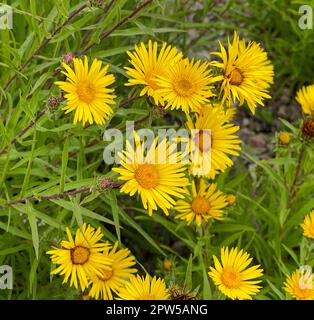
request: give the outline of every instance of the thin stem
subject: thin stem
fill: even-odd
[[[94,187],[84,187],[77,189],[49,195],[35,196],[35,195],[27,197],[20,199],[16,199],[8,202],[2,205],[0,205],[0,209],[8,206],[13,206],[17,204],[25,203],[31,201],[32,201],[53,200],[68,196],[73,196],[77,194],[85,193],[89,193],[95,190]],[[110,187],[113,188],[120,188],[124,183],[124,181],[113,181]]]
[[[301,166],[305,153],[305,148],[306,150],[305,144],[302,144],[300,152],[298,156],[296,169],[295,172],[294,179],[289,191],[288,203],[287,207],[290,208],[297,191],[297,184],[301,171]]]
[[[144,2],[141,5],[136,8],[127,16],[121,20],[116,24],[112,27],[100,35],[99,41],[100,40],[101,41],[107,37],[111,34],[117,29],[126,23],[131,19],[139,12],[144,9],[147,5],[151,4],[153,0],[148,0]],[[81,51],[76,54],[77,55],[84,55],[85,53],[96,45],[96,43],[93,43],[89,45]]]

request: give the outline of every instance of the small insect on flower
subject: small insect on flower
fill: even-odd
[[[228,38],[228,46],[227,50],[219,41],[221,52],[212,52],[212,54],[218,56],[222,61],[211,61],[211,65],[222,70],[221,81],[221,104],[225,103],[229,106],[238,101],[240,106],[246,101],[252,113],[255,114],[256,105],[264,106],[263,100],[271,98],[269,94],[269,90],[270,86],[273,82],[274,74],[273,66],[268,59],[267,54],[261,46],[255,42],[249,42],[247,45],[244,40],[240,40],[236,32],[235,31],[232,44]]]
[[[128,281],[132,274],[137,272],[137,269],[132,267],[136,264],[135,258],[130,255],[130,251],[127,249],[123,249],[117,250],[118,246],[118,242],[116,242],[112,249],[104,249],[103,256],[112,260],[111,266],[111,270],[105,270],[105,269],[101,271],[101,276],[96,274],[90,277],[92,286],[89,293],[90,296],[96,299],[113,300],[113,293],[117,293],[120,287],[124,285]]]
[[[111,246],[107,243],[100,242],[103,235],[101,232],[100,228],[96,230],[88,224],[88,226],[84,223],[81,229],[77,229],[74,240],[68,227],[66,231],[69,240],[62,240],[59,247],[55,247],[46,253],[52,256],[51,257],[52,263],[60,265],[50,273],[64,275],[63,283],[67,283],[70,277],[70,287],[74,284],[75,288],[78,288],[78,281],[83,292],[88,286],[88,277],[95,274],[101,275],[101,270],[111,270],[112,259],[103,255],[101,252]]]
[[[239,130],[239,126],[236,126],[228,122],[230,114],[223,114],[219,108],[207,107],[209,108],[203,108],[201,113],[197,115],[194,122],[188,114],[187,119],[187,127],[192,131],[192,137],[190,141],[190,145],[191,149],[190,153],[191,171],[192,175],[197,176],[205,176],[213,180],[217,174],[224,171],[229,167],[233,165],[233,161],[228,156],[239,156],[240,147],[241,141],[235,133]]]
[[[186,220],[190,224],[194,220],[199,227],[201,225],[202,221],[206,222],[211,219],[222,220],[223,210],[228,204],[226,198],[221,191],[216,190],[216,185],[207,183],[202,178],[200,182],[199,190],[197,190],[196,185],[194,181],[192,181],[192,186],[185,200],[178,200],[174,209],[179,212],[175,217],[179,219]]]
[[[66,81],[56,81],[55,84],[59,86],[62,90],[66,92],[65,97],[67,100],[67,104],[63,109],[67,113],[75,110],[74,119],[74,124],[81,121],[84,126],[87,121],[91,124],[95,123],[101,125],[112,115],[113,111],[110,105],[115,104],[115,99],[114,90],[107,87],[115,82],[115,77],[111,74],[106,74],[110,65],[106,65],[103,69],[101,61],[94,59],[90,68],[89,68],[87,56],[85,56],[84,61],[79,58],[73,58],[74,70],[66,64],[62,63],[63,68],[66,70],[61,72],[66,76]]]
[[[298,300],[314,300],[314,276],[312,273],[302,272],[298,269],[289,276],[287,277],[285,282],[284,283],[284,289],[287,293],[293,297]]]
[[[263,275],[263,271],[258,264],[248,268],[248,265],[251,263],[252,259],[249,254],[237,248],[231,248],[230,251],[228,247],[221,249],[221,263],[216,256],[213,256],[214,262],[214,267],[210,267],[210,272],[208,273],[217,287],[223,294],[232,299],[246,300],[247,299],[251,300],[253,295],[257,294],[260,290],[261,286],[257,285],[262,280],[255,280]]]
[[[164,280],[155,276],[152,279],[147,273],[146,277],[138,275],[131,277],[130,281],[126,283],[124,287],[120,288],[119,293],[118,291],[119,300],[168,300],[170,295]]]
[[[190,184],[185,175],[186,166],[181,160],[181,153],[175,151],[175,147],[172,143],[170,146],[166,139],[158,143],[158,137],[155,139],[145,154],[145,141],[141,142],[139,137],[135,131],[134,136],[136,145],[134,149],[128,140],[126,143],[128,148],[120,155],[122,168],[113,168],[112,170],[120,174],[118,179],[126,181],[119,191],[129,194],[131,197],[136,193],[140,194],[144,208],[148,210],[148,214],[152,215],[153,210],[157,210],[159,206],[167,216],[169,214],[168,210],[174,206],[175,200],[171,197],[183,198],[185,192],[184,187]]]
[[[157,77],[163,76],[171,65],[182,59],[182,53],[178,52],[177,48],[171,46],[164,42],[158,53],[158,43],[149,40],[147,49],[144,43],[141,43],[139,47],[135,45],[135,52],[127,52],[130,58],[129,62],[131,63],[133,68],[125,67],[127,74],[130,78],[125,85],[130,86],[139,85],[144,86],[140,94],[141,97],[146,94],[154,99],[155,105],[163,104],[163,98],[158,92],[159,86],[157,83]]]
[[[310,214],[306,215],[304,219],[304,221],[301,225],[301,226],[303,230],[303,235],[310,238],[314,239],[314,209],[313,209]]]
[[[296,96],[296,100],[301,106],[303,113],[307,115],[312,115],[314,118],[314,83],[313,85],[305,86],[304,86],[298,91]]]
[[[219,79],[212,76],[208,63],[201,63],[201,61],[194,62],[194,58],[190,61],[187,59],[183,59],[169,67],[166,74],[157,78],[157,83],[160,88],[156,91],[167,101],[165,108],[176,109],[181,109],[186,113],[199,111],[204,104],[207,103],[209,98],[214,96],[214,94],[211,90],[213,89],[213,83]]]

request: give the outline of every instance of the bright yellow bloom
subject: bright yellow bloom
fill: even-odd
[[[194,181],[192,181],[192,187],[187,198],[184,200],[178,200],[174,209],[180,213],[176,215],[176,218],[186,220],[189,224],[195,219],[197,226],[201,225],[202,221],[206,222],[210,219],[222,220],[223,211],[222,209],[228,205],[226,198],[221,191],[216,190],[216,184],[208,184],[202,179],[201,179],[199,188],[198,192]]]
[[[314,275],[311,273],[305,273],[299,271],[301,270],[295,270],[297,271],[293,272],[291,276],[288,276],[284,284],[284,290],[293,297],[298,300],[314,300]]]
[[[311,213],[306,216],[305,215],[304,221],[301,225],[301,226],[303,230],[303,235],[310,238],[314,239],[314,210],[312,210]]]
[[[267,54],[261,46],[255,42],[249,42],[247,45],[244,40],[240,40],[235,31],[234,35],[233,42],[228,39],[228,52],[219,41],[221,52],[213,52],[213,54],[221,58],[222,62],[216,61],[211,62],[211,65],[216,67],[222,69],[221,84],[221,93],[222,105],[225,101],[228,106],[238,101],[240,105],[243,105],[245,101],[246,101],[252,113],[255,114],[256,105],[264,106],[263,100],[271,98],[269,94],[269,90],[270,86],[273,82],[274,73],[273,66],[268,59]]]
[[[314,116],[314,83],[313,85],[305,86],[302,87],[297,93],[296,98],[297,102],[301,105],[303,113],[306,114]]]
[[[248,253],[242,251],[238,251],[238,248],[231,248],[230,251],[228,247],[221,249],[221,261],[220,263],[216,256],[213,256],[215,267],[210,267],[210,272],[208,273],[212,280],[222,293],[232,299],[238,299],[242,300],[249,299],[251,300],[253,295],[257,294],[260,290],[261,286],[257,285],[262,280],[255,280],[263,275],[263,271],[260,267],[260,265],[256,265],[248,268],[249,264],[251,263],[252,259]]]
[[[280,132],[278,136],[279,141],[281,145],[289,145],[291,141],[291,138],[288,132],[284,131],[282,132]]]
[[[133,276],[130,280],[124,287],[120,288],[118,295],[121,300],[165,300],[169,299],[169,292],[167,288],[163,279],[154,277],[151,279],[147,273],[145,278],[138,275],[137,276]]]
[[[181,109],[186,113],[199,111],[202,105],[208,102],[208,98],[214,96],[211,90],[213,88],[212,83],[218,80],[213,77],[207,63],[201,63],[201,61],[194,62],[194,60],[183,59],[169,67],[167,73],[163,76],[159,76],[157,82],[160,88],[158,92],[167,102],[165,108],[177,109]]]
[[[158,138],[155,139],[145,154],[145,142],[141,143],[137,133],[134,134],[136,146],[134,150],[129,141],[126,142],[126,150],[120,155],[122,168],[114,168],[112,169],[120,174],[119,179],[125,181],[120,190],[132,196],[136,193],[140,194],[144,208],[148,210],[148,214],[152,215],[153,210],[157,210],[159,206],[167,216],[169,214],[168,209],[172,208],[175,203],[174,197],[182,198],[185,191],[183,188],[189,184],[188,180],[185,176],[186,167],[181,158],[181,154],[175,151],[176,146],[173,142],[170,146],[165,138],[162,142],[158,143]]]
[[[118,243],[117,241],[114,246],[111,250],[107,249],[103,252],[103,256],[112,260],[111,266],[111,270],[101,270],[101,276],[97,275],[96,274],[90,277],[91,279],[92,286],[89,293],[90,296],[96,299],[113,300],[113,293],[117,293],[120,287],[124,285],[132,275],[132,274],[137,272],[137,269],[131,267],[136,264],[135,258],[132,256],[130,256],[130,251],[127,249],[122,249],[117,251]]]
[[[200,114],[196,116],[196,120],[194,121],[187,115],[187,125],[193,134],[190,143],[191,173],[196,176],[206,176],[213,180],[217,174],[224,171],[229,167],[233,165],[233,161],[229,157],[229,155],[235,156],[239,156],[239,153],[241,141],[235,133],[239,130],[239,127],[227,122],[229,119],[229,115],[223,114],[219,108],[203,108]]]
[[[65,97],[67,100],[67,105],[62,109],[68,113],[75,110],[74,123],[82,122],[84,126],[86,122],[99,124],[102,125],[112,115],[113,111],[110,105],[116,104],[114,100],[116,97],[113,93],[114,89],[106,88],[116,80],[112,74],[107,74],[108,65],[101,69],[101,61],[94,59],[90,68],[89,67],[87,58],[85,55],[84,61],[79,58],[73,58],[74,70],[64,63],[62,65],[65,70],[61,72],[67,77],[66,81],[56,81],[55,84],[59,86],[62,90],[66,92]]]
[[[95,229],[89,225],[88,226],[84,223],[81,229],[77,229],[75,238],[74,240],[68,227],[66,230],[69,241],[64,240],[60,242],[62,248],[55,247],[46,253],[52,255],[51,257],[52,263],[61,265],[50,273],[64,275],[63,283],[67,283],[71,275],[70,286],[74,284],[75,288],[78,288],[78,279],[83,292],[88,286],[88,277],[94,274],[101,276],[101,270],[111,270],[112,259],[105,256],[101,252],[109,247],[109,243],[99,243],[103,235],[99,227],[95,232]]]
[[[128,86],[140,85],[144,86],[139,96],[147,95],[153,97],[156,104],[163,104],[163,99],[160,95],[157,90],[159,87],[157,83],[157,77],[165,74],[170,65],[174,64],[182,58],[182,53],[178,52],[177,48],[171,46],[164,42],[158,54],[158,43],[150,40],[148,43],[148,50],[143,42],[139,47],[135,45],[135,52],[127,52],[130,58],[129,62],[132,64],[133,68],[125,67],[127,74],[130,78],[126,84]]]

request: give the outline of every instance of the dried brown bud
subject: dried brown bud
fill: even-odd
[[[310,139],[314,138],[314,117],[313,119],[309,119],[304,121],[303,123],[302,130],[302,135],[307,138],[311,138]]]
[[[196,292],[192,292],[188,290],[183,286],[180,286],[176,284],[173,284],[169,289],[170,296],[170,300],[195,300],[197,295],[197,293]]]

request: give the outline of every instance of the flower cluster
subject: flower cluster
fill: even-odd
[[[152,280],[147,274],[145,278],[133,275],[138,271],[134,267],[136,263],[135,259],[130,253],[129,249],[118,249],[119,242],[112,244],[102,241],[103,235],[99,227],[96,231],[93,227],[84,223],[82,228],[77,229],[75,238],[73,238],[69,229],[66,229],[68,240],[62,240],[59,247],[55,247],[51,250],[47,252],[51,257],[52,262],[59,266],[51,272],[57,274],[64,275],[63,283],[67,283],[70,279],[70,286],[74,285],[75,289],[80,287],[83,293],[89,288],[88,296],[97,299],[112,300],[113,298],[122,299],[156,300],[167,299],[168,293],[164,280],[154,277]]]
[[[258,106],[263,106],[265,99],[271,98],[269,93],[274,76],[274,70],[265,50],[255,41],[245,42],[235,33],[225,48],[219,41],[220,51],[210,53],[216,59],[205,61],[186,58],[176,47],[164,43],[160,46],[155,42],[141,43],[127,53],[130,65],[125,67],[128,80],[124,86],[137,88],[139,97],[146,96],[147,103],[166,110],[182,110],[185,118],[185,127],[191,134],[188,139],[189,150],[178,150],[165,139],[155,138],[147,148],[147,141],[141,141],[138,131],[133,133],[135,145],[126,140],[126,149],[119,154],[120,166],[112,169],[123,183],[120,191],[131,196],[138,195],[144,208],[150,216],[160,208],[167,216],[173,212],[176,219],[184,220],[190,226],[194,221],[198,229],[212,221],[224,219],[224,210],[236,203],[236,195],[225,195],[217,188],[216,177],[233,165],[234,157],[239,156],[241,141],[237,134],[240,128],[231,122],[238,108],[245,104],[254,115]],[[68,228],[68,241],[61,241],[61,248],[56,247],[48,252],[53,263],[59,265],[52,273],[64,275],[64,281],[84,291],[89,288],[88,295],[96,299],[168,299],[172,296],[161,278],[136,275],[135,262],[128,249],[118,249],[118,243],[112,244],[101,242],[102,232],[84,224],[77,232],[74,240]],[[74,123],[102,125],[115,114],[115,98],[114,89],[108,87],[115,82],[115,77],[108,73],[109,65],[102,68],[101,62],[95,58],[89,67],[88,58],[71,58],[70,63],[63,62],[65,81],[55,82],[65,93],[66,105],[63,109],[67,112],[74,111]],[[249,254],[240,249],[224,247],[220,249],[220,261],[215,255],[208,274],[222,294],[232,299],[250,299],[260,291],[263,272],[259,265],[250,266],[252,259]],[[306,117],[302,130],[304,136],[314,138],[314,85],[300,89],[296,97]],[[283,283],[285,290],[296,299],[313,299],[313,289],[301,289],[299,285],[301,274],[297,271]],[[302,228],[306,237],[314,238],[314,210],[311,215],[305,218]],[[277,138],[282,146],[289,145],[291,138],[288,132],[281,132]],[[188,159],[186,163],[181,160],[188,154]],[[159,161],[162,156],[166,161]]]

